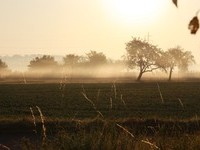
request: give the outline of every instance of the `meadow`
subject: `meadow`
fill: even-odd
[[[196,149],[200,148],[200,136],[198,136],[200,129],[199,125],[200,109],[200,86],[199,82],[146,82],[124,83],[75,83],[61,82],[63,83],[41,84],[0,84],[0,144],[5,144],[13,147],[8,138],[15,137],[9,135],[18,135],[22,140],[20,138],[20,149],[53,149]],[[38,139],[44,138],[44,131],[42,125],[45,124],[45,134],[47,134],[45,144]],[[38,107],[41,111],[44,119],[44,124],[41,121],[41,114],[38,110]],[[35,131],[37,131],[38,136],[35,139]],[[35,124],[34,126],[33,115],[35,118]]]

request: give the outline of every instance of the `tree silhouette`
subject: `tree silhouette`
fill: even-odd
[[[55,58],[49,55],[44,55],[41,57],[37,57],[30,61],[30,64],[28,66],[29,68],[34,70],[35,69],[51,69],[57,67],[58,67],[58,63],[53,59]]]
[[[99,52],[94,51],[90,51],[90,52],[85,55],[87,55],[87,59],[90,66],[95,66],[93,67],[97,66],[102,65],[107,63],[107,59],[105,55],[101,52],[97,53]]]
[[[137,81],[140,81],[141,78],[144,73],[148,72],[152,72],[152,71],[160,68],[164,68],[162,65],[161,60],[162,52],[160,49],[153,45],[145,41],[136,38],[132,38],[134,39],[132,40],[126,44],[127,58],[126,57],[129,69],[133,69],[135,67],[139,68],[139,74],[137,78]]]
[[[0,59],[0,77],[1,77],[8,74],[8,73],[12,73],[11,72],[8,68],[7,64]]]
[[[63,58],[64,64],[64,66],[71,67],[77,66],[81,61],[81,56],[80,56],[73,54],[69,54],[67,55]]]
[[[0,70],[3,71],[7,69],[8,69],[8,68],[7,64],[0,59]]]
[[[171,48],[163,55],[163,59],[161,60],[164,60],[166,68],[170,69],[169,70],[169,76],[168,80],[171,81],[173,70],[174,70],[176,66],[177,67],[181,70],[183,71],[187,71],[190,64],[195,63],[194,57],[191,53],[190,51],[185,51],[185,53],[181,47],[177,47],[175,48]]]

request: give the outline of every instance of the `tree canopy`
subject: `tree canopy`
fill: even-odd
[[[81,56],[80,56],[73,54],[69,54],[64,57],[63,58],[64,66],[68,66],[72,67],[76,66],[80,63],[81,59]]]
[[[54,67],[57,67],[58,65],[58,63],[53,59],[55,58],[49,55],[44,55],[41,57],[37,57],[30,61],[30,64],[27,66],[31,69],[46,69]]]
[[[107,59],[105,55],[106,54],[104,54],[101,52],[97,53],[99,52],[94,51],[90,51],[90,52],[86,54],[87,56],[88,63],[92,66],[96,66],[106,64],[107,63]]]
[[[190,51],[185,51],[180,47],[174,47],[176,48],[172,48],[168,49],[163,56],[163,59],[162,59],[164,63],[165,67],[169,69],[169,79],[167,80],[171,81],[172,73],[175,68],[176,67],[181,70],[183,71],[187,71],[190,64],[195,63],[194,57]]]
[[[146,41],[140,39],[134,38],[131,41],[126,44],[127,58],[128,67],[132,69],[135,67],[139,68],[139,74],[137,78],[137,81],[140,81],[141,77],[142,77],[143,73],[150,72],[151,72],[154,70],[161,68],[163,68],[161,61],[161,57],[163,52],[160,49],[155,46],[151,44]]]
[[[8,68],[7,64],[0,59],[0,70],[4,70]]]

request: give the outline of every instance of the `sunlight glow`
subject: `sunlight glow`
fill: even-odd
[[[160,14],[161,14],[165,7],[166,2],[162,0],[104,0],[104,4],[108,12],[108,16],[110,13],[112,16],[112,18],[116,19],[120,22],[127,23],[141,22],[143,23],[150,22],[154,21],[154,19],[158,18]]]

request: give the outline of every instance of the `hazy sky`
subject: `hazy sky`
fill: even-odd
[[[168,48],[179,45],[188,50],[192,51],[197,61],[200,55],[200,30],[195,36],[190,34],[189,30],[187,29],[189,21],[190,21],[200,7],[200,0],[179,0],[179,6],[178,10],[172,3],[171,0],[0,0],[0,55],[25,54],[59,54],[63,55],[71,53],[74,53],[82,55],[91,50],[95,50],[103,53],[112,58],[120,58],[125,52],[125,43],[129,41],[134,37],[146,38],[149,32],[149,41],[157,45],[165,50]]]

